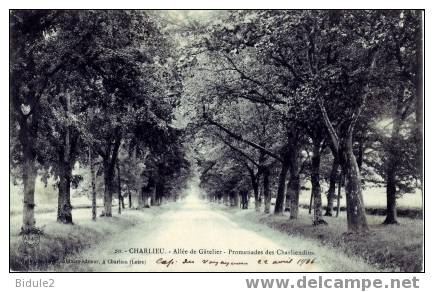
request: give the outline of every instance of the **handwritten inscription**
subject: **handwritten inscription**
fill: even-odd
[[[160,258],[158,260],[157,258],[156,264],[161,264],[167,267],[168,267],[174,264],[175,263],[174,259],[164,260],[166,259]]]
[[[305,265],[314,264],[315,262],[315,258],[301,258],[294,262],[293,258],[289,258],[291,259],[279,260],[271,260],[271,261],[267,259],[258,259],[257,263],[260,264],[264,265],[271,264],[275,265],[284,264],[294,264],[294,263],[300,266]]]
[[[242,265],[248,265],[248,263],[246,262],[232,262],[226,261],[220,260],[222,261],[215,260],[211,260],[205,259],[201,261],[203,262],[201,263],[216,266],[224,266],[229,267],[227,266]]]
[[[185,260],[181,263],[184,264],[194,264],[195,263],[194,260],[184,259]]]
[[[294,260],[293,258],[287,258],[289,259],[275,260],[263,259],[259,259],[255,262],[260,265],[283,265],[294,264],[300,266],[307,265],[311,265],[315,263],[315,258],[302,258]],[[245,261],[231,261],[212,259],[202,259],[199,263],[204,265],[219,266],[223,266],[227,267],[232,266],[249,265],[249,263]],[[171,258],[170,259],[158,258],[155,263],[162,265],[168,268],[169,267],[176,264],[177,262],[175,259]],[[179,263],[185,265],[190,264],[194,264],[197,262],[191,259],[186,258]]]

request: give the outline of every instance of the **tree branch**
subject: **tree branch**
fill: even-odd
[[[250,81],[255,84],[262,88],[266,91],[272,96],[273,96],[273,93],[261,82],[257,80],[252,77],[248,76],[242,71],[238,68],[234,62],[229,56],[225,55],[224,55],[226,59],[230,62],[234,70],[240,74],[242,79],[246,79],[246,80]]]
[[[324,105],[324,101],[321,95],[318,99],[318,104],[320,108],[322,116],[323,116],[323,120],[325,124],[329,134],[331,142],[332,142],[330,146],[331,146],[335,149],[333,149],[337,154],[339,147],[339,138],[330,120],[327,112]]]
[[[247,140],[240,135],[234,133],[220,124],[214,121],[206,115],[205,111],[203,114],[205,120],[209,122],[209,124],[216,126],[218,128],[226,133],[233,138],[237,140],[245,143],[259,150],[264,152],[266,154],[280,161],[282,161],[281,157],[277,154],[259,145],[248,140]]]
[[[218,137],[223,143],[236,152],[240,154],[255,165],[259,167],[259,164],[256,162],[248,155],[240,149],[239,149],[234,146],[229,142],[224,139],[219,134]]]

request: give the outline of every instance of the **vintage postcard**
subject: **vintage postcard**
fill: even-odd
[[[424,108],[424,10],[9,10],[9,72],[10,154],[9,200],[10,219],[9,268],[12,272],[424,272],[424,174],[423,170]]]

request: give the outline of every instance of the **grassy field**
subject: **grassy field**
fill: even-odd
[[[409,193],[397,198],[397,211],[399,216],[404,217],[422,219],[423,217],[423,203],[421,190],[417,189],[414,193]],[[367,214],[385,216],[386,214],[386,207],[387,203],[386,196],[386,189],[383,187],[371,187],[364,189],[363,194],[365,209]],[[302,190],[300,196],[300,205],[304,208],[309,208],[311,192],[310,190]],[[341,210],[346,210],[346,199],[345,194],[343,191],[341,201]],[[326,194],[323,193],[322,200],[323,207],[326,208],[327,202]],[[337,205],[336,200],[334,205],[336,210]]]
[[[53,186],[54,182],[50,180],[46,187],[39,178],[38,180],[37,178],[35,186],[35,212],[40,213],[56,211],[57,206],[58,191],[57,188]],[[10,215],[22,214],[22,185],[15,185],[12,183],[10,183]],[[77,190],[73,189],[71,191],[71,202],[72,206],[78,208],[91,205],[91,200],[86,196],[81,195]],[[102,205],[102,199],[97,197],[97,205]]]
[[[397,198],[397,211],[399,216],[405,217],[423,219],[423,199],[421,190],[417,189],[415,192],[406,194]],[[364,189],[363,193],[364,203],[367,214],[384,216],[386,212],[386,189],[383,187],[372,187]],[[311,194],[311,190],[302,190],[300,193],[300,206],[303,208],[309,208]],[[322,200],[322,204],[325,210],[328,201],[324,190],[327,190],[327,186],[323,186]],[[346,210],[346,200],[344,191],[342,191],[341,197],[341,210]],[[272,206],[276,202],[274,197],[272,200]],[[334,205],[335,211],[336,209],[337,203],[335,200]],[[311,187],[308,183],[304,186]],[[254,204],[253,199],[250,203]]]
[[[363,196],[365,207],[372,208],[385,208],[386,204],[386,187],[370,187],[363,190]],[[422,197],[422,193],[420,189],[418,189],[413,193],[408,193],[402,196],[397,199],[397,207],[402,208],[421,209],[423,205]],[[302,190],[300,194],[300,204],[309,205],[311,190]],[[322,200],[323,206],[327,205],[326,191],[328,186],[324,185],[322,188],[323,192],[322,196]],[[341,206],[346,208],[346,202],[345,193],[343,189],[342,190]],[[310,188],[310,184],[306,183],[306,187]],[[336,207],[336,201],[335,204]]]
[[[287,234],[314,240],[331,248],[340,250],[350,256],[356,256],[362,258],[368,263],[383,271],[417,272],[422,270],[423,253],[422,249],[423,245],[423,221],[418,219],[399,218],[400,224],[391,226],[381,224],[384,219],[382,216],[372,216],[368,215],[368,222],[370,226],[370,232],[360,235],[347,233],[346,217],[346,213],[342,212],[340,217],[325,217],[328,225],[313,226],[311,217],[306,209],[300,209],[300,218],[296,220],[289,220],[289,213],[277,216],[269,214],[258,213],[251,209],[247,210],[241,210],[237,208],[227,208],[226,210],[238,216],[243,217],[253,222],[258,222]]]

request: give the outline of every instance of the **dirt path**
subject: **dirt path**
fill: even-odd
[[[135,227],[114,236],[108,241],[67,259],[74,261],[82,261],[78,264],[74,263],[63,263],[55,270],[94,271],[147,271],[151,272],[166,271],[213,271],[217,272],[232,271],[324,271],[349,270],[366,271],[373,270],[361,261],[349,258],[325,247],[319,246],[312,242],[295,237],[289,237],[262,225],[245,222],[218,208],[197,198],[196,194],[192,194],[180,203],[172,204],[153,221],[140,223]],[[284,252],[314,253],[302,255],[278,254]],[[144,254],[146,248],[163,254]],[[98,263],[81,263],[85,260],[92,260]],[[242,252],[261,253],[247,255]],[[275,255],[266,254],[267,250]]]

